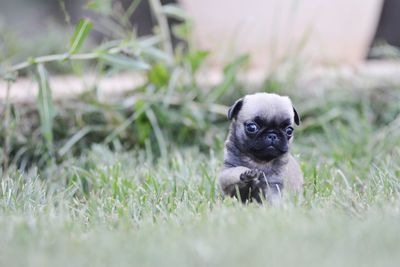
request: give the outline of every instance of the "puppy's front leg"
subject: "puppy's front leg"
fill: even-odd
[[[220,187],[224,193],[224,194],[232,196],[236,193],[237,188],[240,189],[246,186],[246,183],[241,180],[240,178],[242,173],[243,173],[250,170],[249,168],[243,167],[239,166],[241,167],[237,167],[225,168],[220,172],[219,179],[218,178]]]
[[[262,202],[261,191],[259,176],[263,175],[261,171],[244,167],[232,167],[230,168],[226,168],[221,171],[219,178],[219,183],[222,190],[226,195],[239,197],[243,201],[241,202],[246,202],[250,200],[254,199],[258,202]]]

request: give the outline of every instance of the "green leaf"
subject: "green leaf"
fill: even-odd
[[[150,68],[149,64],[143,61],[131,58],[123,55],[117,54],[102,54],[101,53],[100,58],[117,67],[124,68],[124,69],[145,70],[149,70]]]
[[[143,55],[146,55],[150,57],[156,61],[172,62],[173,60],[171,56],[163,51],[159,49],[153,47],[150,47],[143,49]]]
[[[37,74],[36,76],[39,88],[39,91],[37,99],[37,106],[39,114],[41,126],[41,132],[47,144],[49,149],[52,149],[53,141],[53,119],[55,114],[53,105],[51,89],[48,82],[48,77],[47,72],[45,68],[41,63],[37,67]]]
[[[152,35],[148,36],[145,36],[137,38],[134,39],[134,42],[140,45],[141,48],[152,47],[156,46],[156,45],[161,43],[162,42],[162,38],[160,36],[156,35],[152,36]]]
[[[184,10],[178,6],[174,4],[168,4],[163,6],[162,7],[162,13],[164,13],[167,17],[179,19],[177,20],[187,20],[188,16]]]
[[[192,73],[196,73],[196,72],[201,65],[207,57],[209,54],[209,52],[207,51],[194,51],[196,52],[189,53],[187,57],[187,61],[188,59],[190,66],[191,64],[191,69]]]
[[[186,23],[180,23],[172,26],[172,31],[175,36],[183,40],[187,40],[190,39],[191,34],[193,31],[193,26],[192,22],[188,21],[184,22]]]
[[[157,64],[152,67],[152,69],[148,72],[148,76],[149,82],[150,82],[156,86],[158,88],[160,88],[167,85],[169,81],[170,77],[170,74],[168,68],[163,64]]]
[[[75,30],[70,42],[69,54],[74,54],[78,52],[81,48],[83,44],[90,32],[93,26],[93,25],[89,20],[85,19],[81,19],[75,28]]]
[[[143,100],[139,100],[135,103],[134,107],[135,113],[139,113],[139,114],[136,119],[135,124],[135,128],[137,135],[139,144],[145,144],[146,140],[148,140],[151,132],[151,126],[149,121],[144,112],[149,106]]]

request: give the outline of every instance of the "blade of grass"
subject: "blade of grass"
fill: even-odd
[[[168,53],[172,58],[173,56],[173,50],[170,33],[167,19],[165,15],[162,10],[162,6],[159,0],[151,0],[149,1],[151,9],[156,19],[160,29],[160,33],[162,37],[163,41],[163,47],[166,53]]]
[[[71,39],[70,44],[69,53],[70,55],[75,54],[80,50],[84,42],[87,38],[93,26],[93,25],[89,20],[85,19],[81,19],[78,23],[76,27],[73,35]]]
[[[51,89],[49,85],[48,79],[47,72],[45,68],[41,63],[37,67],[37,74],[36,76],[39,87],[39,93],[37,99],[37,106],[39,114],[41,126],[41,132],[45,140],[50,152],[52,150],[53,142],[53,127],[54,109],[53,105]]]
[[[58,152],[59,156],[62,157],[80,140],[91,131],[91,128],[89,127],[84,127],[73,135],[64,145]]]
[[[148,48],[144,48],[142,53],[152,58],[157,61],[164,61],[168,63],[172,63],[173,61],[173,59],[166,53],[159,49],[152,47],[146,47]]]
[[[150,108],[148,108],[145,112],[146,115],[149,120],[151,125],[152,125],[154,133],[156,137],[157,141],[160,151],[161,155],[163,159],[167,159],[167,149],[164,137],[162,132],[160,128],[156,117],[152,109]]]
[[[100,58],[118,67],[137,70],[146,70],[150,69],[150,65],[143,61],[130,58],[126,56],[113,54],[102,54],[101,53]]]

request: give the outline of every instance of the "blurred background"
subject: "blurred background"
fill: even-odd
[[[344,0],[330,1],[308,0],[221,0],[217,1],[167,0],[2,0],[0,4],[0,73],[5,79],[0,82],[1,113],[4,119],[0,135],[3,146],[3,161],[11,161],[24,168],[32,164],[43,164],[52,158],[61,163],[66,157],[78,155],[94,143],[104,144],[112,149],[144,148],[156,155],[166,155],[169,148],[178,144],[197,145],[204,149],[221,148],[225,135],[227,107],[236,99],[249,92],[264,91],[290,95],[304,110],[302,132],[315,131],[332,119],[346,120],[341,108],[336,115],[326,108],[326,120],[321,125],[321,106],[307,102],[311,98],[325,101],[328,93],[334,107],[335,99],[355,92],[355,96],[362,94],[365,98],[353,98],[355,110],[365,101],[370,101],[369,123],[387,123],[396,118],[398,111],[395,104],[398,95],[396,89],[400,83],[400,31],[399,2],[394,0]],[[338,96],[329,95],[340,88],[345,90]],[[389,113],[382,107],[390,107]]]
[[[194,41],[198,48],[213,51],[207,62],[220,66],[233,56],[244,53],[250,53],[251,57],[250,62],[252,66],[269,70],[288,58],[300,59],[307,63],[340,64],[358,64],[368,58],[377,58],[397,56],[400,40],[399,18],[397,14],[400,9],[399,1],[392,0],[355,0],[349,1],[341,0],[330,3],[313,0],[262,1],[253,0],[244,2],[239,0],[227,1],[162,0],[162,4],[179,4],[190,18],[193,28]],[[138,36],[151,35],[157,22],[151,11],[149,1],[113,0],[94,1],[76,0],[55,1],[49,0],[3,0],[0,5],[0,60],[20,60],[25,56],[37,55],[62,51],[65,47],[73,26],[81,17],[88,17],[97,22],[91,35],[91,40],[98,43],[108,39],[126,37],[126,31],[130,30]],[[168,22],[171,27],[179,23],[179,19],[169,17]],[[174,47],[181,41],[173,33],[171,37]]]

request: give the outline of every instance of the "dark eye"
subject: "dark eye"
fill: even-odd
[[[287,136],[292,136],[294,129],[293,128],[289,126],[289,128],[288,126],[285,130]]]
[[[247,123],[245,126],[246,131],[249,133],[255,134],[254,133],[258,132],[259,128],[257,124],[253,122],[249,122],[251,123]]]

